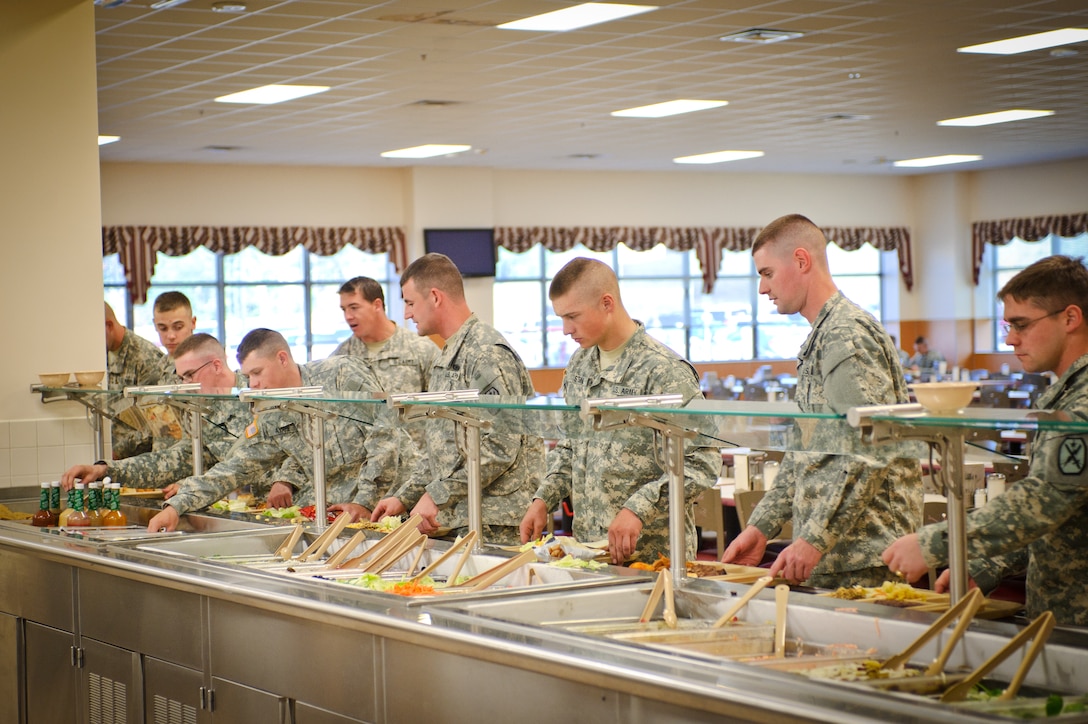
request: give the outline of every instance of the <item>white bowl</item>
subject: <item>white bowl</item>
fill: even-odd
[[[936,382],[932,383],[918,383],[909,385],[918,402],[929,412],[933,414],[956,414],[969,405],[978,386],[978,382]]]
[[[102,380],[105,375],[105,371],[100,370],[98,371],[78,371],[74,373],[77,381],[81,387],[91,387],[96,385]]]
[[[71,373],[39,373],[39,378],[42,385],[46,387],[60,387],[66,385],[70,379]]]

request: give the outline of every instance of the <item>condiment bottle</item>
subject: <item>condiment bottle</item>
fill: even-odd
[[[73,512],[69,515],[66,523],[67,527],[86,527],[90,526],[91,522],[86,510],[84,500],[84,484],[80,482],[75,484],[74,488],[73,505]]]
[[[52,481],[50,493],[51,493],[51,502],[50,509],[58,516],[61,511],[60,500],[60,490],[61,488],[60,481]]]
[[[92,482],[87,485],[86,505],[85,510],[91,527],[100,527],[102,523],[100,508],[102,507],[101,500],[101,484],[98,482]]]
[[[31,520],[31,525],[38,527],[45,527],[57,525],[57,515],[50,508],[50,503],[51,497],[50,492],[51,486],[49,482],[41,482],[40,507]]]
[[[70,516],[75,511],[75,488],[74,486],[68,490],[66,507],[58,514],[58,526],[65,526]]]
[[[127,525],[127,517],[119,509],[120,487],[120,483],[113,483],[108,486],[106,494],[109,508],[107,513],[103,517],[102,525],[111,527]]]

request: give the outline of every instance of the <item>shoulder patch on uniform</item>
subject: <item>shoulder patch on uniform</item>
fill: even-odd
[[[246,427],[245,432],[245,437],[248,439],[254,437],[258,432],[257,418],[255,416],[252,422]]]
[[[1066,437],[1062,442],[1059,452],[1059,471],[1065,475],[1080,475],[1085,471],[1088,452],[1084,438],[1080,437]]]

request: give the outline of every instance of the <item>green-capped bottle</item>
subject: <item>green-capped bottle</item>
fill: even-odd
[[[31,524],[36,527],[45,527],[57,525],[57,515],[50,508],[50,502],[51,498],[50,491],[51,487],[49,482],[41,482],[40,504],[39,510],[35,513],[31,520]]]
[[[81,482],[75,484],[74,488],[73,505],[73,512],[69,515],[66,523],[67,527],[87,527],[91,525],[91,520],[86,511],[84,496],[85,485]]]

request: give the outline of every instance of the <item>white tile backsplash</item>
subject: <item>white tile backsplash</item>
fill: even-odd
[[[18,420],[10,422],[10,448],[28,448],[37,446],[37,421],[33,420]]]
[[[37,420],[37,444],[39,447],[46,446],[61,446],[65,443],[64,436],[64,429],[63,420],[57,419]]]
[[[85,416],[69,418],[59,418],[39,420],[10,420],[0,421],[0,487],[37,486],[44,480],[58,479],[63,471],[75,464],[86,464],[94,461],[93,432]]]

